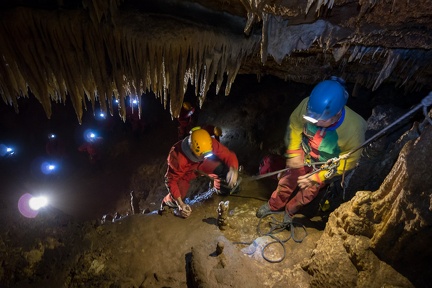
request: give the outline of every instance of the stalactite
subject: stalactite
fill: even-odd
[[[260,54],[261,58],[261,62],[264,66],[266,63],[266,62],[268,54],[268,46],[269,30],[269,26],[273,22],[269,21],[269,17],[266,13],[264,16],[264,18],[262,30],[262,34]]]
[[[318,12],[322,6],[327,6],[328,9],[330,9],[332,8],[334,4],[334,0],[317,0],[317,6],[315,10],[315,12]],[[308,0],[306,7],[306,13],[307,15],[312,5],[315,1],[316,0]]]
[[[106,22],[104,17],[109,14],[111,19],[115,13],[95,11],[101,5],[105,5],[103,9],[114,9],[112,0],[108,6],[100,2],[91,2],[91,11],[61,11],[54,17],[48,12],[35,12],[22,8],[17,10],[7,18],[0,19],[0,38],[9,39],[0,48],[0,54],[4,63],[0,69],[0,89],[3,101],[17,106],[16,98],[27,95],[28,87],[42,104],[49,118],[51,111],[50,101],[63,102],[70,98],[80,123],[83,113],[83,109],[87,110],[86,98],[90,101],[94,113],[98,103],[103,112],[113,114],[113,98],[119,100],[118,113],[125,121],[126,111],[125,98],[129,95],[140,95],[150,90],[160,99],[165,108],[169,107],[174,117],[178,116],[188,81],[193,84],[202,103],[212,83],[216,80],[216,89],[218,93],[226,74],[227,78],[225,93],[227,95],[244,58],[256,52],[259,36],[243,37],[217,32],[206,26],[194,26],[177,19],[163,19],[153,16],[118,12],[116,18],[117,28]],[[93,14],[89,22],[87,13]],[[16,41],[11,43],[10,38]]]
[[[265,40],[268,42],[267,47],[261,47],[261,52],[265,48],[270,56],[271,54],[279,65],[285,57],[290,55],[294,50],[303,51],[307,50],[319,39],[323,42],[327,42],[333,33],[339,31],[341,28],[323,20],[318,20],[310,24],[292,25],[288,25],[288,21],[276,16],[268,16],[268,40]]]
[[[380,72],[372,88],[373,91],[377,89],[386,78],[388,78],[398,63],[401,57],[399,51],[394,50],[390,50],[390,52],[385,63]]]
[[[349,76],[353,81],[373,90],[376,90],[386,79],[390,79],[395,83],[396,87],[400,87],[409,83],[409,80],[414,78],[416,74],[427,66],[432,57],[432,52],[418,49],[391,49],[380,47],[369,47],[358,45],[350,47],[346,53],[350,53],[348,58],[348,62],[364,62],[365,65],[370,65],[370,66],[367,72],[367,76],[363,77],[359,81],[358,77]],[[376,64],[381,63],[381,67]],[[342,70],[341,63],[340,65],[340,70]]]
[[[264,6],[270,1],[268,0],[240,0],[247,12],[247,21],[244,30],[245,35],[249,35],[252,28],[252,25],[256,22],[261,21],[263,14]]]
[[[348,50],[350,46],[349,44],[344,44],[340,47],[336,48],[333,49],[332,53],[335,60],[337,62],[345,55]]]

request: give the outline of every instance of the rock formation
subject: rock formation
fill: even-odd
[[[4,102],[18,109],[17,98],[31,95],[37,98],[50,119],[52,101],[73,105],[80,123],[89,100],[94,111],[97,102],[103,112],[118,113],[124,120],[126,101],[138,100],[143,93],[151,91],[160,99],[162,105],[171,112],[173,117],[178,117],[188,83],[192,85],[201,105],[213,83],[216,94],[222,89],[229,96],[232,84],[238,74],[272,75],[290,81],[312,84],[333,74],[344,77],[347,82],[355,83],[354,96],[361,87],[375,90],[385,81],[409,91],[431,88],[429,79],[432,56],[430,51],[432,41],[429,2],[425,0],[403,1],[296,1],[229,1],[223,0],[201,1],[108,1],[37,1],[6,1],[1,5],[0,39],[1,43],[0,92]],[[119,100],[119,107],[113,107],[114,100]]]
[[[400,287],[426,287],[431,271],[429,261],[432,254],[432,250],[426,242],[431,236],[432,215],[431,217],[432,178],[428,170],[432,162],[424,157],[432,147],[432,127],[430,126],[417,138],[409,141],[402,150],[397,161],[391,171],[377,191],[359,191],[350,202],[344,204],[331,214],[325,230],[315,249],[311,258],[303,267],[313,278],[310,283],[314,286],[333,287],[381,287],[385,285],[392,285]],[[396,273],[394,269],[410,278],[411,284]]]

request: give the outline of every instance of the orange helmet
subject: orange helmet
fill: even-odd
[[[206,157],[211,156],[212,152],[212,139],[209,133],[205,130],[198,126],[191,129],[189,139],[189,144],[193,153],[200,158],[201,156]]]
[[[185,101],[182,105],[182,106],[185,110],[189,111],[193,108],[191,104],[192,103],[186,102]]]
[[[222,136],[222,129],[220,127],[216,126],[215,126],[213,130],[214,135],[219,137]]]

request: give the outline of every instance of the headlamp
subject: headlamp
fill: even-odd
[[[320,120],[318,120],[306,115],[303,115],[303,117],[305,120],[314,124],[318,122]]]
[[[335,115],[331,115],[330,111],[327,109],[322,112],[323,113],[318,113],[311,111],[308,108],[305,115],[303,115],[303,118],[309,122],[316,124],[319,120],[325,121],[329,119]]]
[[[213,155],[212,151],[207,151],[209,152],[205,152],[201,155],[205,158],[208,158],[212,156],[213,156]]]

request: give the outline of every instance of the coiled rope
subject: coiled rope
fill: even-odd
[[[262,258],[271,263],[277,263],[281,262],[285,259],[286,255],[286,249],[284,244],[291,239],[297,243],[301,243],[307,235],[307,231],[304,225],[296,223],[292,220],[289,222],[280,221],[275,218],[272,214],[281,214],[285,212],[279,211],[277,212],[272,212],[260,218],[257,227],[257,232],[259,236],[268,236],[274,240],[270,242],[265,244],[262,248],[261,253]],[[283,251],[282,256],[278,259],[272,259],[268,258],[265,254],[266,249],[273,244],[278,244],[282,247]],[[263,233],[260,228],[262,220],[270,215],[271,219],[269,223],[270,227],[269,231]],[[286,230],[290,230],[289,236],[285,239],[281,239],[275,235],[281,233]],[[303,229],[304,233],[303,237],[296,237],[296,226],[297,226]],[[238,244],[249,245],[254,244],[255,240],[251,242],[234,242],[234,244]],[[254,254],[256,250],[256,246],[254,250],[246,254],[250,255]]]

